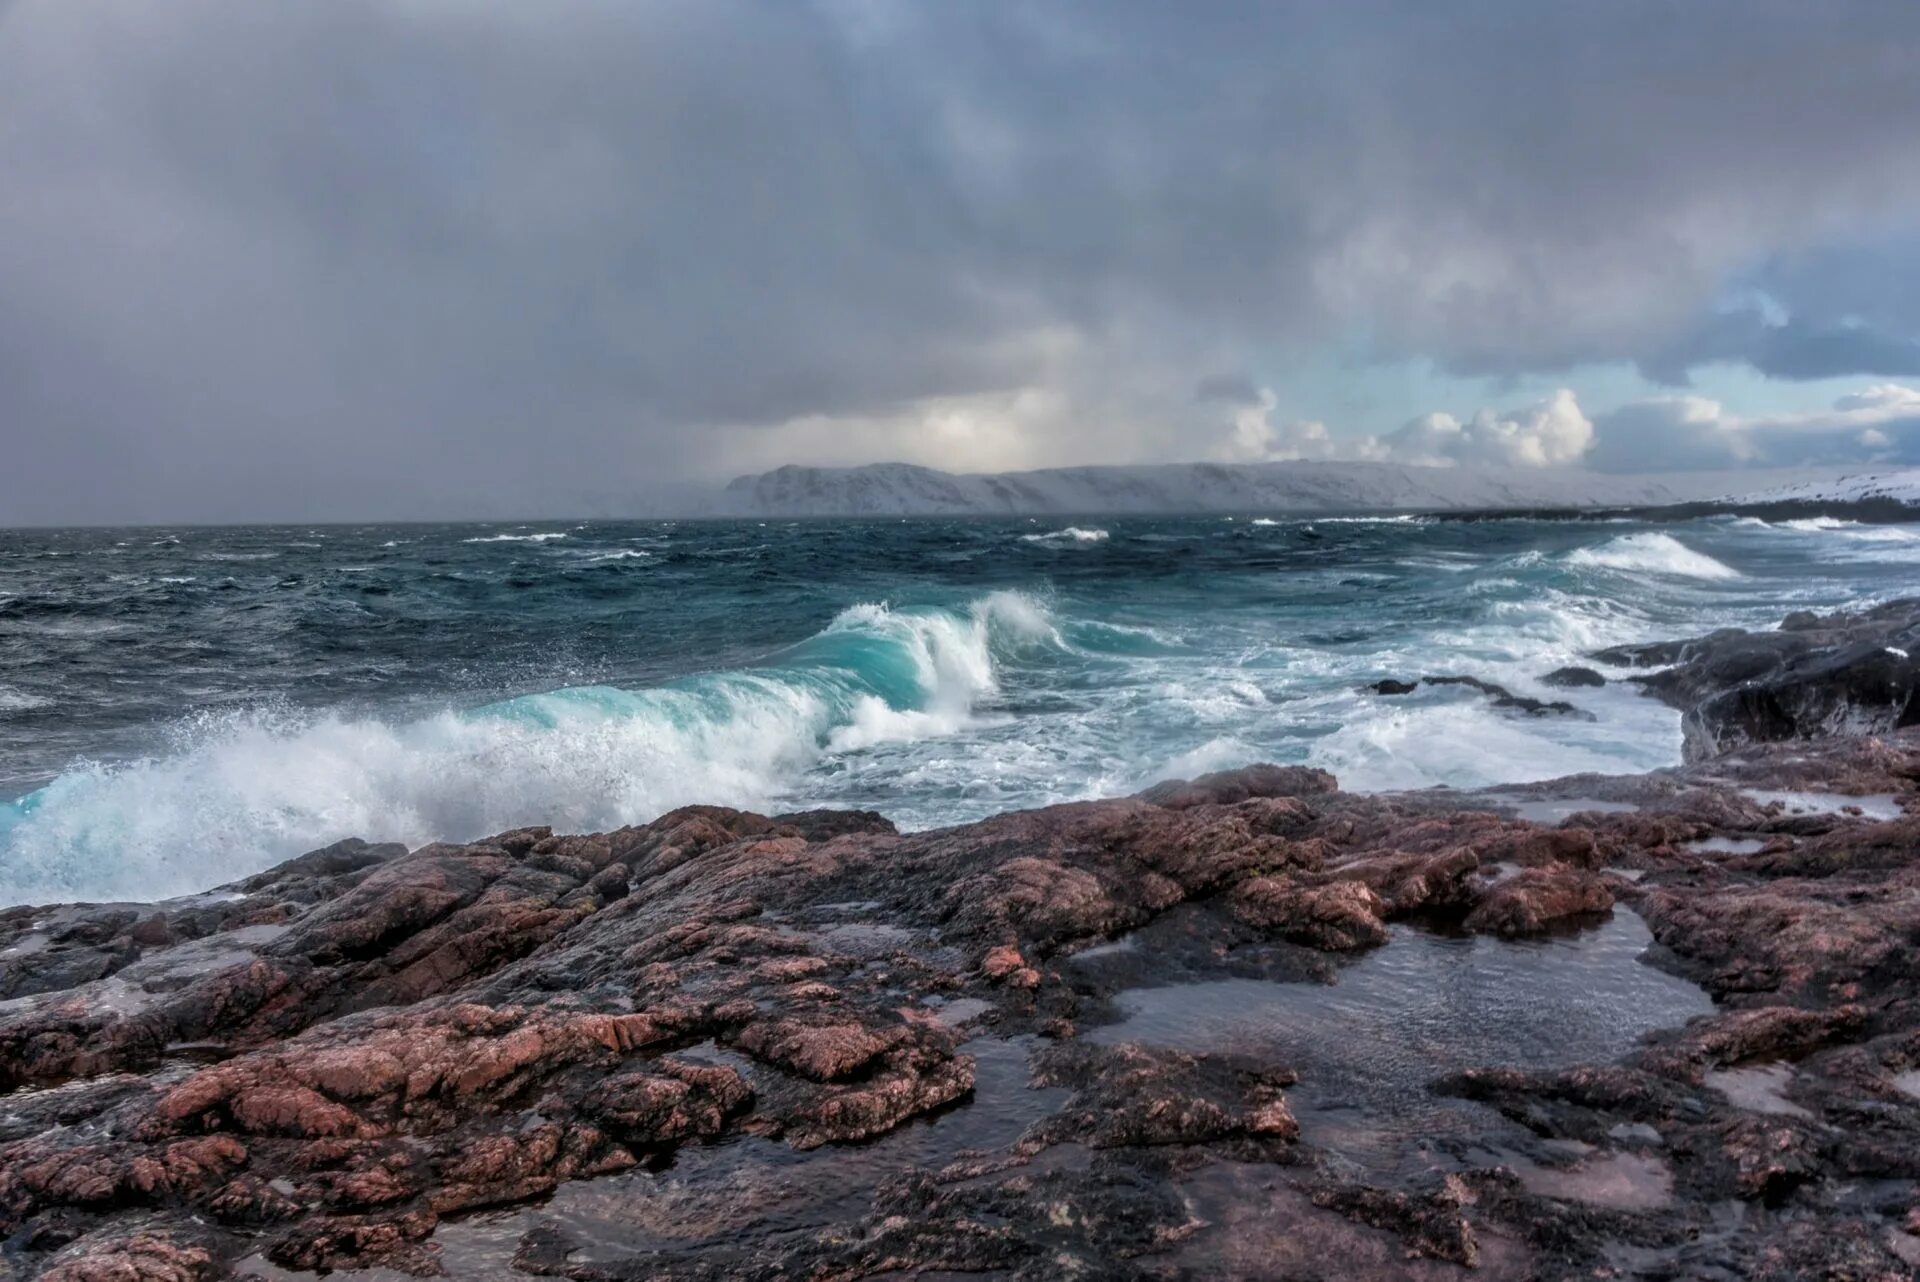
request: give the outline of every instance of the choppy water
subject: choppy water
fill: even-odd
[[[1920,591],[1920,528],[1719,520],[1663,526],[1582,522],[1277,519],[644,523],[0,532],[0,903],[78,897],[147,897],[202,888],[347,834],[412,842],[465,838],[532,821],[578,830],[644,820],[683,802],[876,807],[909,828],[961,821],[1012,807],[1128,792],[1156,779],[1263,759],[1324,764],[1358,788],[1489,784],[1591,769],[1641,770],[1678,759],[1675,716],[1623,688],[1572,692],[1596,722],[1503,716],[1466,690],[1428,690],[1394,701],[1354,693],[1363,679],[1466,671],[1538,694],[1537,676],[1595,646],[1732,624],[1769,625],[1788,609],[1833,606]]]

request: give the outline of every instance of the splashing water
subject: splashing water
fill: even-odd
[[[157,895],[201,889],[345,836],[412,842],[473,837],[528,822],[579,830],[643,821],[690,801],[778,810],[814,805],[874,807],[908,828],[953,823],[1020,806],[1127,793],[1159,779],[1266,759],[1324,765],[1352,788],[1470,786],[1587,770],[1644,770],[1678,759],[1677,717],[1621,683],[1573,695],[1594,721],[1505,716],[1468,690],[1429,687],[1397,700],[1359,693],[1365,681],[1463,672],[1549,698],[1538,677],[1603,645],[1737,625],[1770,626],[1790,609],[1828,609],[1920,590],[1912,529],[1703,521],[1671,526],[1316,518],[1311,521],[1113,520],[1038,534],[1024,521],[592,524],[562,530],[455,527],[0,533],[0,902]]]

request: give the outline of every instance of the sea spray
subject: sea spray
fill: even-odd
[[[1568,564],[1618,571],[1707,580],[1738,579],[1739,571],[1712,557],[1688,547],[1673,536],[1659,532],[1643,532],[1618,536],[1596,547],[1576,549],[1567,556]]]
[[[1679,760],[1678,716],[1628,683],[1552,692],[1538,678],[1604,645],[1776,624],[1783,613],[1920,592],[1915,527],[1669,522],[1340,518],[1272,513],[1238,519],[1053,521],[715,522],[337,527],[321,539],[300,529],[0,532],[0,831],[0,900],[47,900],[203,889],[343,835],[417,843],[536,822],[578,830],[649,818],[679,803],[873,808],[906,829],[942,826],[1016,808],[1132,792],[1160,778],[1265,760],[1329,765],[1349,787],[1481,785],[1573,769],[1639,770]],[[1569,699],[1595,719],[1517,716],[1469,690],[1443,685],[1394,700],[1363,692],[1374,680],[1471,674],[1533,698]]]
[[[699,802],[772,807],[800,774],[825,757],[962,730],[996,685],[995,656],[1064,645],[1044,607],[1023,594],[997,591],[960,612],[863,604],[844,610],[826,628],[755,669],[702,674],[654,688],[572,687],[397,723],[273,708],[191,716],[176,724],[167,753],[116,765],[80,764],[23,800],[0,807],[0,904],[85,896],[147,898],[205,888],[350,834],[409,842],[463,840],[537,821],[567,830],[598,830],[648,820],[675,806]]]

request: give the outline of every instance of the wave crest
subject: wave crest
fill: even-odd
[[[1044,605],[1018,592],[996,592],[959,611],[861,604],[842,611],[826,628],[755,668],[706,674],[643,690],[601,686],[562,689],[400,723],[274,708],[193,718],[176,725],[167,753],[119,764],[78,763],[49,785],[15,803],[0,802],[0,904],[84,897],[148,899],[204,889],[345,836],[401,841],[464,840],[535,821],[582,832],[646,821],[677,805],[712,801],[767,808],[821,759],[889,743],[952,734],[975,722],[977,706],[999,688],[995,665],[1063,644]]]
[[[1624,572],[1712,580],[1741,578],[1739,571],[1705,554],[1691,548],[1669,535],[1657,532],[1642,532],[1617,537],[1595,547],[1575,549],[1566,556],[1568,564]]]
[[[1022,542],[1037,543],[1093,543],[1106,541],[1109,537],[1109,533],[1106,529],[1070,526],[1058,531],[1024,534],[1020,536]]]

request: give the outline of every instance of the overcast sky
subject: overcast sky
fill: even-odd
[[[912,461],[975,470],[1084,462],[1335,457],[1648,470],[1920,458],[1920,3],[1784,2],[1552,3],[807,0],[569,3],[519,0],[0,0],[0,522],[425,516],[606,510],[784,462]]]

